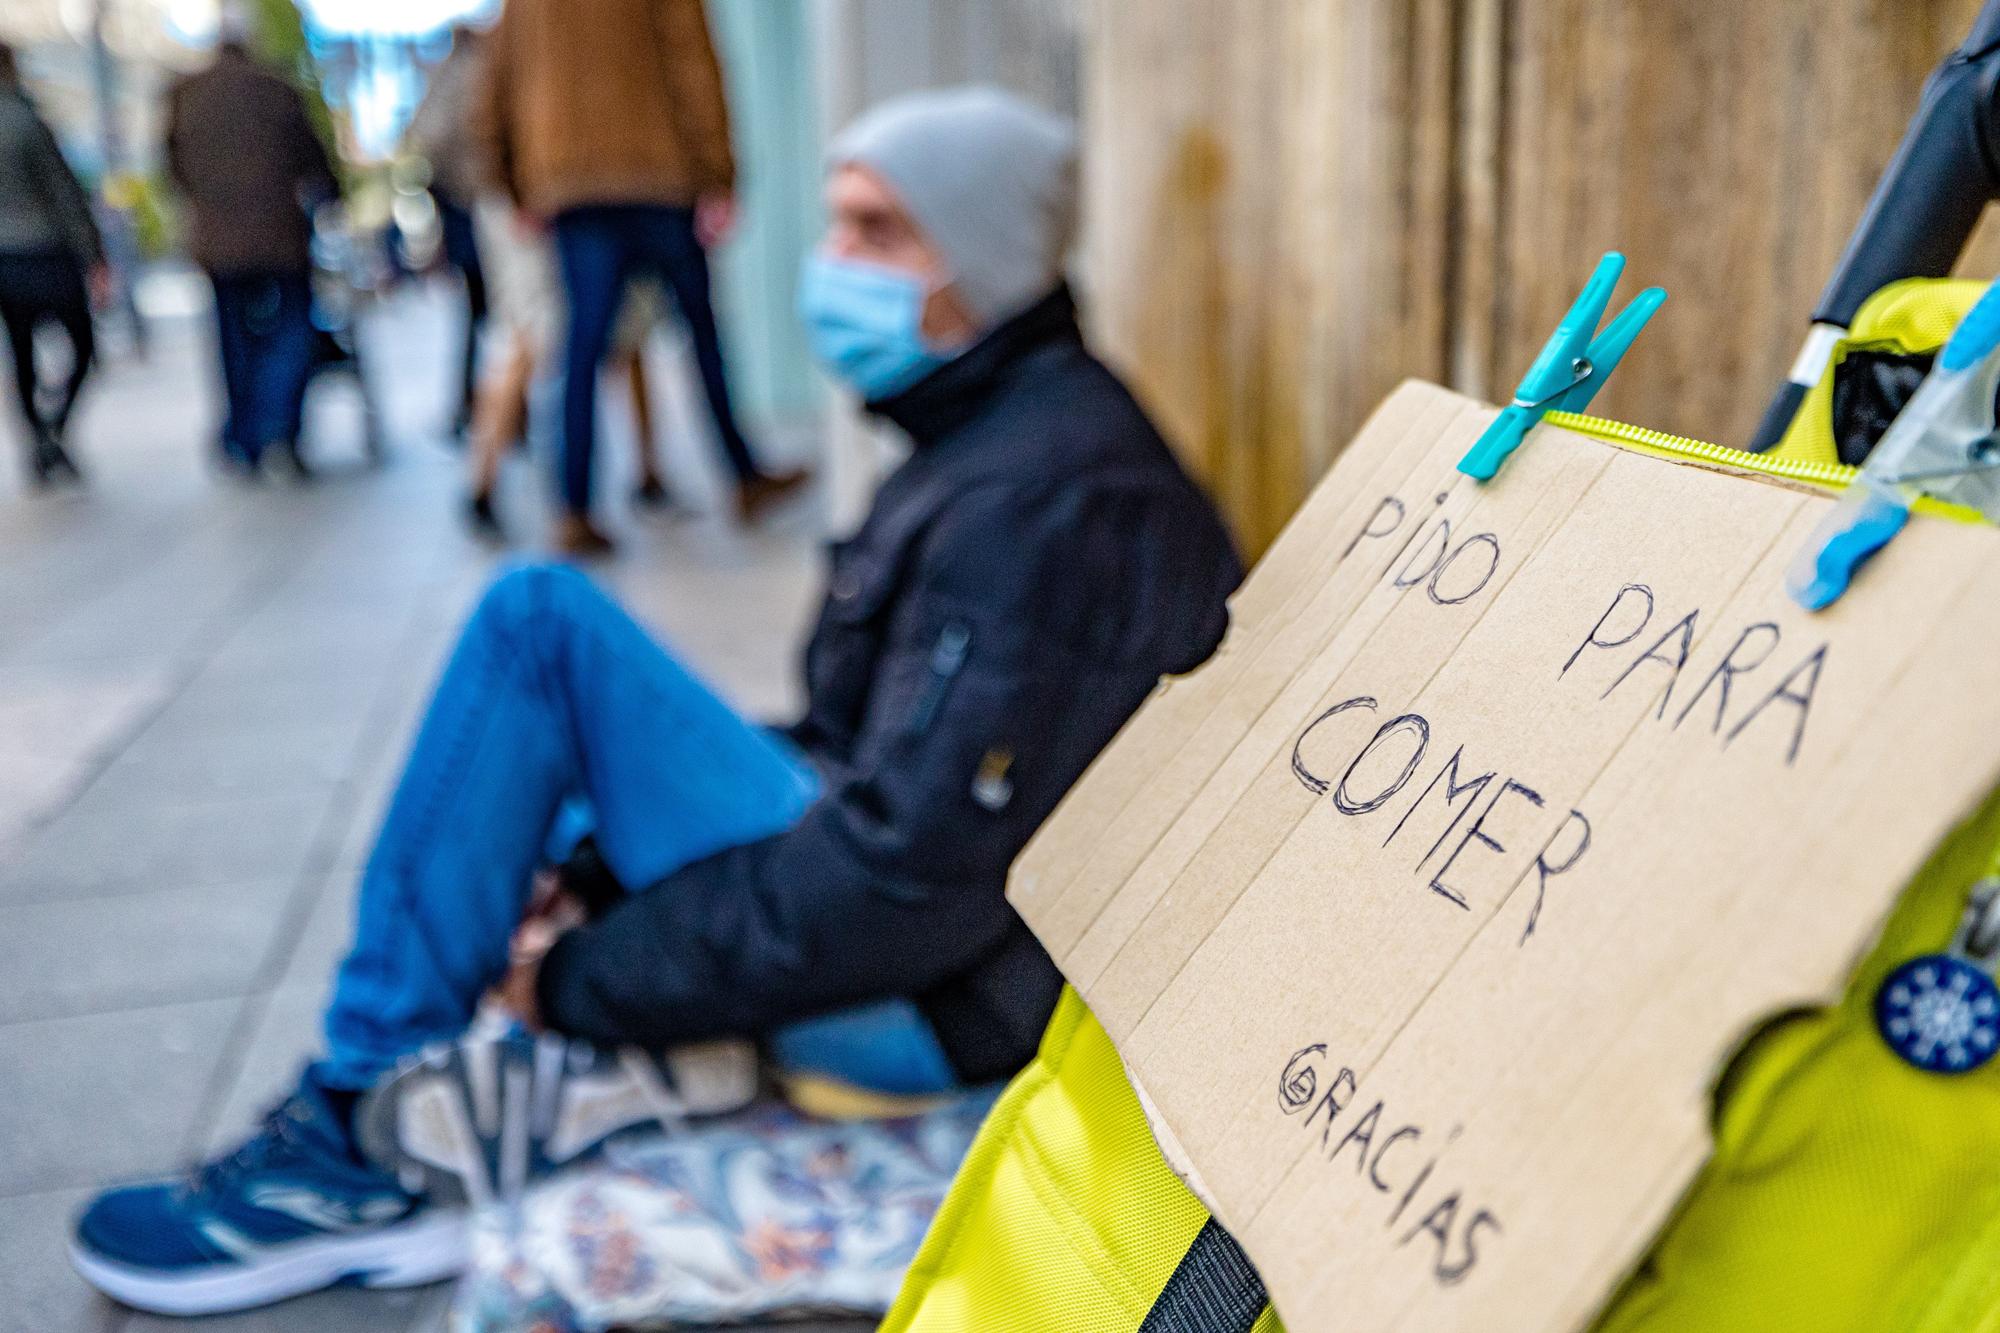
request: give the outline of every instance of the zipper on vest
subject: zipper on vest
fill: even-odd
[[[1549,411],[1544,419],[1551,424],[1619,447],[1672,461],[1705,464],[1803,483],[1834,491],[1843,490],[1860,475],[1860,468],[1844,464],[1775,457],[1732,448],[1612,420],[1561,411]],[[1979,524],[1988,521],[1978,510],[1921,496],[1911,508],[1917,513]]]
[[[1550,424],[1636,451],[1676,460],[1706,463],[1834,489],[1845,488],[1858,474],[1860,469],[1845,464],[1783,458],[1740,450],[1616,421],[1574,413],[1551,411],[1545,417]]]

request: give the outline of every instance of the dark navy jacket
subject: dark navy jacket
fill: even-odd
[[[539,990],[545,1018],[559,1031],[606,1041],[667,1042],[764,1031],[790,1020],[877,997],[911,996],[929,1017],[961,1077],[979,1081],[1009,1074],[1031,1057],[1062,983],[1052,962],[1004,899],[1004,876],[1014,855],[1158,680],[1196,667],[1220,642],[1241,566],[1221,521],[1120,382],[1083,347],[1068,291],[1060,290],[900,396],[870,406],[913,438],[914,454],[885,481],[859,533],[835,547],[827,598],[806,652],[807,713],[788,732],[825,777],[825,794],[790,831],[694,863],[561,939],[545,960]]]

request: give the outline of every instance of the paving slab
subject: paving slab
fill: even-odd
[[[232,1050],[225,1083],[204,1099],[193,1119],[186,1154],[203,1158],[233,1149],[259,1121],[262,1115],[293,1090],[305,1061],[322,1052],[319,1025],[331,979],[284,986],[249,1001],[244,1008],[243,1040]]]
[[[89,1185],[168,1171],[181,1164],[181,1147],[224,1053],[241,1000],[222,999],[0,1026],[0,1157],[0,1197]]]
[[[27,902],[11,908],[0,941],[0,1024],[83,1015],[194,1000],[245,996],[258,985],[276,943],[286,904],[298,888],[293,879],[277,879],[145,892],[110,907],[98,898]]]
[[[330,718],[307,712],[280,721],[262,722],[253,717],[231,716],[216,718],[164,716],[148,727],[119,757],[106,778],[128,776],[137,784],[151,783],[160,792],[173,794],[182,801],[256,794],[269,798],[280,793],[307,793],[321,797],[350,770],[365,721],[361,716]]]
[[[294,904],[302,911],[296,931],[278,959],[275,988],[323,986],[351,946],[355,921],[355,906],[361,867],[357,865],[337,865],[321,876],[304,899]]]
[[[175,800],[177,786],[189,777],[160,771],[135,782],[108,781],[101,792],[90,788],[69,807],[37,828],[0,870],[0,901],[30,901],[116,894],[294,877],[304,868],[318,838],[329,797],[322,791],[266,797],[249,788],[238,799],[212,793],[194,801]]]
[[[70,1189],[0,1198],[0,1326],[26,1333],[105,1333],[128,1315],[86,1285],[74,1272],[67,1255],[69,1229],[92,1193],[89,1189]]]
[[[413,1333],[438,1326],[451,1291],[450,1284],[437,1285],[389,1292],[352,1287],[338,1287],[260,1309],[193,1321],[130,1313],[118,1327],[116,1333],[186,1333],[195,1328],[204,1333]]]

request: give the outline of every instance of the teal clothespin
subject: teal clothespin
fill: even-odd
[[[1646,288],[1598,334],[1597,328],[1624,267],[1624,255],[1612,251],[1603,256],[1586,286],[1524,377],[1513,400],[1489,426],[1457,465],[1459,471],[1480,481],[1490,480],[1532,427],[1550,410],[1581,411],[1592,399],[1651,316],[1667,298],[1664,289]]]

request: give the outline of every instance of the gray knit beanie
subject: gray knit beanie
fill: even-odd
[[[854,164],[874,170],[895,190],[908,212],[951,264],[954,286],[973,315],[989,326],[1020,312],[1050,291],[1061,277],[1074,228],[1076,209],[1075,137],[1071,124],[997,88],[966,87],[905,95],[870,108],[835,137],[828,151],[828,168]]]

